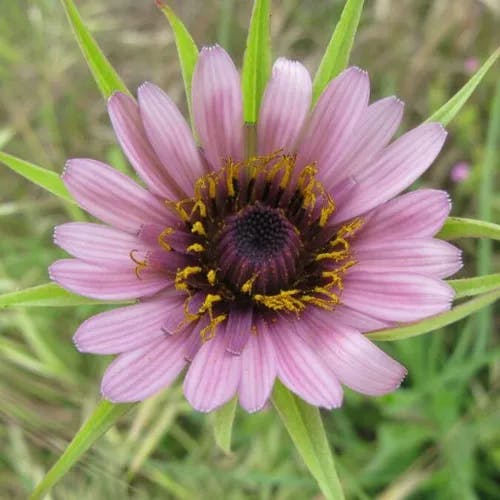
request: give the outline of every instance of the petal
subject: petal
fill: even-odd
[[[186,196],[192,196],[195,181],[206,172],[197,149],[190,129],[184,118],[176,106],[166,94],[158,87],[152,83],[146,82],[138,88],[138,97],[140,112],[146,134],[157,155],[171,179],[172,178]]]
[[[88,262],[111,268],[121,268],[130,269],[132,264],[131,251],[143,251],[148,247],[135,236],[113,228],[99,224],[82,222],[72,222],[57,226],[54,230],[54,242],[73,256]]]
[[[451,206],[449,195],[443,191],[428,189],[420,189],[400,196],[382,205],[364,216],[365,223],[356,237],[356,241],[372,239],[377,241],[401,239],[414,237],[419,238],[432,237],[440,230],[450,212]]]
[[[328,191],[334,190],[340,179],[358,174],[360,167],[366,164],[389,143],[400,124],[403,114],[404,103],[395,97],[389,97],[377,101],[369,106],[357,124],[353,132],[346,142],[342,155],[334,159],[328,171],[328,179],[325,183]]]
[[[353,328],[337,325],[330,329],[326,324],[311,322],[309,331],[308,341],[321,355],[337,376],[341,382],[357,392],[374,396],[385,394],[398,388],[407,372],[402,365],[390,357],[363,335]]]
[[[196,410],[203,412],[210,412],[228,401],[235,395],[240,381],[241,369],[241,357],[226,352],[226,340],[223,332],[219,331],[212,339],[205,342],[196,354],[189,369],[184,381],[184,392],[187,399]]]
[[[282,149],[285,154],[294,152],[298,138],[311,105],[312,85],[309,73],[303,65],[295,61],[279,58],[274,64],[271,77],[263,96],[259,116],[257,133],[258,143],[258,155],[265,155]]]
[[[114,403],[142,401],[172,383],[186,364],[183,354],[186,339],[185,335],[180,334],[173,336],[165,336],[151,342],[145,346],[120,355],[109,365],[104,375],[101,386],[101,391],[104,398]]]
[[[212,46],[201,50],[193,75],[192,92],[193,113],[195,125],[207,158],[213,169],[217,170],[221,167],[224,159],[231,158],[235,161],[240,161],[243,157],[243,108],[239,74],[229,55],[220,46]]]
[[[173,180],[156,155],[147,138],[137,104],[133,98],[120,92],[115,92],[108,101],[108,112],[116,135],[125,154],[136,171],[152,193],[167,199],[177,199],[181,197],[181,193]]]
[[[319,171],[318,178],[322,180],[329,177],[329,170],[334,163],[334,159],[342,154],[348,138],[352,134],[356,124],[364,111],[366,110],[369,96],[369,81],[367,73],[358,68],[352,67],[343,72],[329,84],[319,99],[313,112],[312,117],[298,154],[297,163],[299,167],[315,162],[318,164]]]
[[[248,342],[252,329],[252,318],[253,316],[251,308],[245,308],[243,309],[233,306],[230,311],[228,316],[226,329],[227,343],[227,351],[233,354],[240,355],[244,349],[247,342]]]
[[[100,313],[86,320],[78,329],[73,338],[75,344],[81,352],[89,352],[97,354],[116,354],[134,350],[147,344],[153,340],[166,335],[162,328],[163,323],[173,309],[182,307],[183,297],[172,297],[167,300],[154,300]]]
[[[426,123],[406,133],[390,145],[373,161],[361,167],[356,178],[359,184],[357,189],[353,190],[349,203],[341,206],[334,216],[335,222],[340,222],[365,212],[383,203],[398,194],[413,183],[431,165],[443,146],[446,136],[446,132],[440,123]]]
[[[271,336],[275,349],[278,366],[278,376],[284,385],[310,404],[330,409],[341,406],[343,393],[342,389],[335,375],[325,362],[320,358],[320,353],[313,351],[301,337],[294,331],[290,331],[290,329],[302,328],[296,324],[283,319],[275,324],[270,324],[269,328],[273,331]]]
[[[341,302],[351,308],[385,321],[409,322],[418,320],[449,310],[454,296],[453,289],[441,280],[416,274],[391,272],[392,273],[371,273],[359,271],[354,268],[347,273],[344,279],[344,289],[341,296]]]
[[[262,409],[271,394],[277,372],[277,364],[274,346],[270,337],[271,333],[262,320],[257,326],[257,333],[251,335],[246,346],[241,355],[241,378],[239,388],[239,400],[242,407],[247,411],[251,413]]]
[[[403,240],[390,240],[380,241],[373,239],[357,242],[354,247],[354,254],[357,261],[356,269],[371,272],[387,272],[391,273],[395,271],[423,274],[439,278],[444,278],[457,272],[462,266],[461,251],[456,247],[444,241],[435,239],[426,239],[410,238]]]
[[[146,190],[140,187],[128,177],[120,172],[101,162],[89,159],[72,159],[67,162],[63,175],[63,181],[80,206],[91,214],[104,222],[127,232],[136,233],[143,223],[153,223],[165,226],[172,225],[177,222],[166,206]]]
[[[162,274],[150,272],[146,269],[140,273],[140,280],[136,275],[133,267],[127,270],[121,269],[109,269],[76,259],[62,259],[53,263],[49,269],[49,277],[62,287],[76,294],[102,300],[127,300],[152,295],[168,286],[172,283]]]

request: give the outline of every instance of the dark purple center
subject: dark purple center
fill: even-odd
[[[290,224],[284,217],[279,210],[264,206],[260,204],[256,204],[246,210],[241,214],[235,218],[233,225],[234,239],[237,252],[239,256],[247,259],[255,263],[260,263],[273,257],[281,252],[286,244],[290,229]]]

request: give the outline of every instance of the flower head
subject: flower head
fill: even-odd
[[[143,400],[171,383],[187,365],[184,393],[194,408],[209,412],[237,394],[241,405],[250,412],[265,405],[276,377],[310,404],[333,409],[342,403],[342,383],[364,394],[379,395],[397,388],[406,370],[363,336],[363,332],[420,319],[449,309],[454,292],[441,280],[461,268],[460,253],[454,246],[433,238],[449,213],[450,203],[445,192],[425,189],[397,196],[428,168],[444,144],[446,133],[438,123],[426,123],[390,143],[402,117],[403,103],[392,96],[369,105],[369,80],[365,71],[350,67],[329,84],[311,113],[311,77],[300,63],[278,58],[262,101],[255,142],[244,125],[239,75],[227,52],[216,46],[201,51],[192,82],[194,125],[202,147],[198,147],[185,120],[170,99],[156,86],[147,82],[138,89],[138,101],[118,92],[108,102],[111,120],[121,146],[147,189],[103,163],[87,159],[69,160],[62,179],[80,206],[106,224],[68,223],[55,229],[55,242],[75,258],[56,261],[50,268],[51,279],[73,292],[102,300],[138,299],[139,303],[96,315],[80,325],[74,340],[80,351],[118,355],[105,373],[101,389],[105,398],[118,402]]]

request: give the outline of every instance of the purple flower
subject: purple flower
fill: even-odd
[[[442,280],[461,268],[461,254],[454,246],[433,238],[451,210],[447,193],[428,188],[397,196],[430,166],[444,143],[446,132],[438,123],[426,123],[389,143],[401,120],[404,104],[392,96],[369,105],[369,80],[366,72],[350,67],[329,84],[311,113],[311,77],[300,63],[278,58],[263,98],[257,130],[255,151],[247,154],[239,74],[227,53],[218,46],[202,50],[192,81],[192,99],[195,126],[202,148],[198,148],[186,121],[166,94],[149,82],[138,89],[138,102],[118,92],[109,99],[109,114],[120,144],[147,189],[98,160],[70,159],[62,178],[81,207],[106,224],[70,223],[55,228],[55,242],[75,258],[56,261],[50,268],[51,279],[72,292],[103,300],[137,299],[139,303],[99,314],[82,323],[74,338],[80,351],[118,355],[104,374],[102,395],[113,402],[140,401],[169,385],[187,367],[183,391],[194,409],[209,412],[237,395],[241,404],[249,413],[261,409],[267,401],[276,377],[307,402],[329,409],[342,405],[342,384],[364,394],[381,395],[398,388],[407,371],[366,338],[363,332],[421,319],[449,309],[454,291]]]

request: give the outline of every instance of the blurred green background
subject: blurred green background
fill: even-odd
[[[323,414],[325,425],[338,458],[338,467],[348,499],[500,499],[500,345],[494,335],[498,322],[492,308],[438,332],[382,346],[408,367],[409,375],[399,392],[380,398],[365,398],[347,390],[344,408]],[[291,499],[322,498],[295,450],[272,408],[251,416],[238,411],[233,438],[233,452],[229,457],[215,447],[210,418],[189,410],[178,385],[139,406],[112,428],[51,493],[52,499],[165,498]],[[120,168],[127,168],[110,126],[104,103],[86,67],[58,1],[0,0],[0,149],[60,173],[67,157],[84,156],[105,160]],[[52,464],[99,400],[99,379],[109,359],[77,353],[70,339],[80,321],[103,308],[89,306],[80,308],[14,309],[1,311],[0,326],[0,499],[23,499]],[[500,2],[496,0],[367,0],[351,61],[370,71],[373,98],[396,94],[407,103],[404,130],[424,120],[466,82],[475,66],[500,44]],[[146,79],[161,85],[185,111],[185,98],[171,30],[152,0],[82,0],[76,3],[100,44],[131,90]],[[52,245],[53,225],[84,216],[0,165],[0,293],[48,282],[47,265],[63,253]],[[449,189],[454,200],[453,215],[500,220],[500,197],[494,183],[498,174],[498,158],[491,173],[484,169],[487,139],[494,118],[490,110],[500,66],[496,65],[449,128],[450,133],[440,158],[421,181],[421,185]],[[274,0],[272,22],[274,55],[300,59],[314,72],[344,3],[332,0]],[[170,1],[200,46],[218,42],[228,48],[240,66],[251,9],[251,1]],[[498,271],[499,258],[494,248],[474,240],[463,240],[465,267],[460,276]],[[458,184],[449,179],[452,166],[461,160],[471,165],[470,177]],[[478,202],[486,191],[493,193],[490,215]]]

